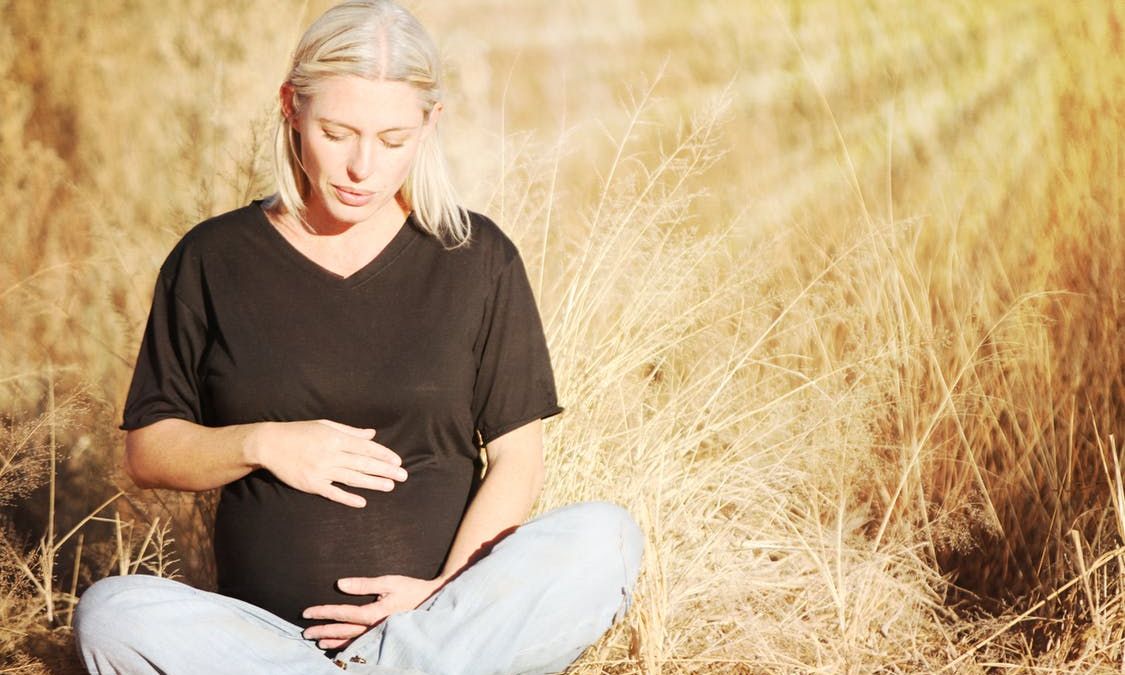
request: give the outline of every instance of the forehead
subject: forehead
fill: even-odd
[[[417,126],[422,123],[424,115],[421,103],[413,87],[403,82],[382,80],[372,80],[356,76],[344,75],[327,78],[317,86],[305,109],[316,119],[327,118],[359,129],[376,131],[389,128]]]

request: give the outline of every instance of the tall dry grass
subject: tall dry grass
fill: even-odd
[[[471,207],[491,213],[519,242],[538,293],[566,414],[547,424],[550,477],[537,509],[580,499],[613,499],[633,511],[649,538],[635,606],[575,667],[574,672],[1090,672],[1125,668],[1121,583],[1125,509],[1120,453],[1125,387],[1121,189],[1122,7],[1116,3],[746,3],[670,0],[516,4],[459,1],[415,6],[446,47],[454,66],[445,141]],[[206,215],[242,204],[269,188],[261,157],[264,123],[288,45],[323,4],[187,1],[173,9],[113,1],[91,7],[11,1],[0,3],[0,197],[10,213],[0,260],[1,497],[6,521],[0,554],[0,670],[73,672],[67,624],[76,595],[97,577],[143,567],[208,585],[207,499],[136,492],[120,477],[117,420],[157,266],[180,232]]]

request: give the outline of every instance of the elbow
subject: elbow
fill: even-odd
[[[146,476],[142,459],[142,451],[138,431],[130,431],[126,433],[125,447],[122,466],[125,473],[138,488],[146,489],[156,487]]]

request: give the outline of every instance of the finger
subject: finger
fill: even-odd
[[[354,595],[385,595],[395,590],[396,575],[385,575],[378,577],[354,577],[338,579],[337,586],[342,592]]]
[[[355,487],[388,492],[394,489],[395,481],[385,478],[373,476],[350,469],[344,468],[336,470],[333,476],[333,481]]]
[[[327,639],[350,639],[359,636],[368,630],[369,626],[360,624],[344,623],[332,623],[327,624],[312,626],[304,630],[303,635],[306,639],[314,640]]]
[[[374,437],[376,433],[375,428],[362,428],[346,425],[332,420],[320,419],[318,422],[349,435],[354,436],[359,438],[370,439]]]
[[[389,448],[370,440],[360,441],[349,443],[343,448],[345,452],[378,460],[394,466],[401,466],[403,458]]]
[[[349,605],[320,605],[307,608],[302,612],[302,617],[306,619],[317,619],[369,626],[371,622],[368,617],[370,613],[365,606]]]
[[[330,483],[322,488],[318,493],[322,496],[333,501],[355,508],[364,508],[366,505],[366,501],[363,497],[343,490]]]
[[[398,481],[405,481],[409,474],[403,467],[361,455],[350,454],[344,456],[345,462],[340,465],[341,467],[374,476],[382,477]]]
[[[322,650],[339,649],[345,647],[353,641],[350,639],[346,639],[342,640],[338,639],[325,639],[317,642],[317,646]]]

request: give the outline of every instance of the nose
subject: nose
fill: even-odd
[[[363,139],[354,145],[348,164],[348,173],[351,180],[356,183],[360,183],[373,174],[379,160],[378,143],[376,139]]]

